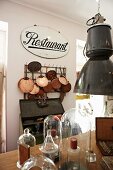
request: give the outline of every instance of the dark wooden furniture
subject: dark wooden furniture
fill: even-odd
[[[50,115],[62,115],[64,113],[64,109],[61,102],[59,98],[49,98],[51,99],[46,99],[46,103],[42,104],[38,102],[40,101],[35,99],[36,100],[21,99],[20,102],[20,115],[23,129],[28,128],[30,129],[30,133],[31,133],[36,137],[37,143],[38,144],[43,142],[43,123],[45,118]]]

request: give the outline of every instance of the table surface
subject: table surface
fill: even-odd
[[[18,170],[17,166],[16,165],[18,158],[18,152],[19,151],[16,150],[12,151],[0,154],[0,170]],[[100,163],[102,156],[102,155],[99,150],[96,144],[95,135],[94,131],[92,134],[92,146],[93,150],[96,154],[96,162],[90,163],[87,164],[87,168],[85,169],[90,170],[102,170],[102,168],[100,164]],[[40,152],[37,144],[36,146],[35,146],[31,148],[31,152],[32,156],[38,155]],[[87,143],[81,143],[81,147],[80,145],[81,149],[83,145]]]

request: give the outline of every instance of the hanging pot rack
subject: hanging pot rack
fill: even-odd
[[[56,78],[61,76],[61,75],[65,77],[66,77],[66,67],[61,66],[47,65],[39,65],[39,68],[35,69],[37,68],[33,69],[31,66],[31,68],[29,67],[31,63],[35,64],[36,67],[36,63],[34,61],[32,62],[28,64],[26,64],[28,63],[24,64],[24,78],[28,77],[29,78],[33,80],[35,84],[36,82],[37,77],[43,76],[46,77],[47,73],[47,72],[51,71],[56,72]],[[62,102],[64,98],[64,96],[67,94],[60,89],[56,90],[55,89],[51,92],[49,93],[60,93],[60,97],[59,97],[61,100]],[[35,98],[35,95],[32,95],[31,97],[31,94],[27,93],[24,93],[24,99],[30,99],[29,96],[30,95],[32,100],[32,96],[33,98],[34,99],[38,99],[38,97]],[[47,93],[44,93],[44,96],[41,97],[46,99],[47,97],[48,99],[47,94]],[[50,83],[53,80],[49,80]],[[43,90],[43,88],[40,89]]]

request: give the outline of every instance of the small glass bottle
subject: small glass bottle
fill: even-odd
[[[47,116],[44,120],[44,130],[43,128],[44,139],[45,139],[47,135],[47,132],[50,128],[51,130],[51,135],[55,143],[59,146],[59,144],[61,137],[61,123],[59,117],[56,115],[51,115]]]
[[[24,130],[24,134],[22,134],[19,138],[17,144],[18,142],[18,158],[17,167],[20,168],[21,168],[21,166],[26,160],[30,158],[30,147],[32,147],[36,145],[36,140],[34,136],[30,133],[29,134],[29,129],[27,128],[25,129]]]
[[[55,160],[53,161],[59,161],[59,151],[60,147],[61,135],[61,122],[59,116],[60,115],[51,115],[47,116],[44,120],[44,128],[43,129],[44,141],[47,135],[48,130],[51,130],[51,135],[54,142],[58,147],[58,151],[56,157],[55,155]]]
[[[54,143],[53,139],[51,135],[51,129],[47,130],[47,135],[45,139],[43,144],[42,145],[41,144],[39,148],[43,154],[47,157],[48,157],[54,161],[56,156],[57,154],[58,156],[58,145]]]
[[[77,145],[77,139],[74,137],[70,137],[70,145],[68,150],[67,163],[67,169],[70,170],[80,170],[80,149]]]

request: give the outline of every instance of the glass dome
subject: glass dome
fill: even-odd
[[[62,139],[60,145],[60,156],[61,164],[60,162],[61,170],[62,170],[62,167],[66,166],[66,163],[68,155],[67,150],[69,146],[69,142],[71,137],[74,136],[76,136],[78,143],[78,145],[81,149],[81,154],[82,160],[84,160],[82,167],[84,166],[85,168],[85,161],[86,151],[89,150],[90,132],[90,122],[88,118],[83,116],[85,113],[83,115],[79,113],[79,109],[77,108],[72,108],[68,110],[62,115],[61,119],[62,131],[61,129],[62,135]],[[82,145],[82,149],[81,147]],[[64,154],[65,152],[65,156]]]
[[[89,131],[90,127],[90,126],[89,122],[87,118],[83,118],[85,117],[81,114],[79,114],[79,111],[75,108],[71,108],[71,109],[66,111],[62,116],[61,118],[62,130],[62,138],[68,137],[70,136],[77,135],[81,133],[85,133],[85,132]]]
[[[51,136],[52,136],[55,143],[57,142],[58,145],[61,135],[61,123],[59,117],[56,115],[51,115],[47,116],[44,120],[44,132],[43,130],[44,136],[44,140],[47,135],[47,131],[51,129]]]
[[[39,156],[32,157],[25,162],[21,168],[21,170],[28,170],[32,169],[33,170],[33,169],[42,170],[57,170],[57,169],[53,161],[50,159],[42,155],[37,155]]]
[[[72,108],[64,113],[62,116],[61,120],[62,128],[62,147],[65,151],[68,145],[69,147],[69,138],[72,136],[77,136],[78,140],[78,146],[82,147],[81,151],[82,153],[81,155],[85,161],[91,162],[95,162],[96,160],[96,155],[93,151],[92,144],[92,139],[91,141],[92,135],[91,129],[92,130],[94,130],[92,126],[93,110],[91,105],[89,102],[86,104],[82,103],[77,106],[75,107],[77,108]],[[66,137],[67,140],[63,141],[63,137],[64,138]]]
[[[31,147],[35,145],[36,145],[36,140],[34,136],[30,133],[28,128],[27,128],[25,129],[24,130],[24,134],[21,135],[18,140],[18,143],[25,144],[29,145]]]

